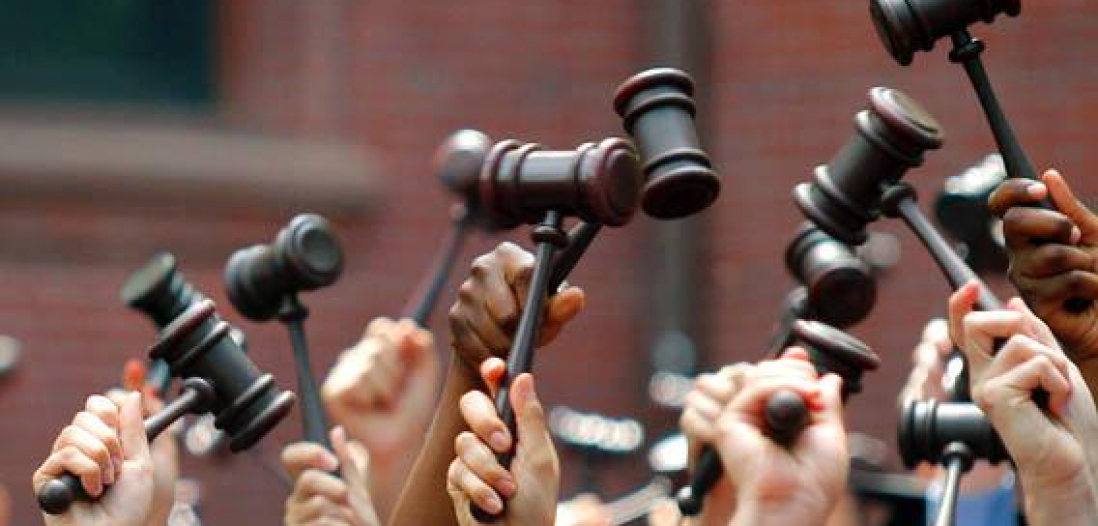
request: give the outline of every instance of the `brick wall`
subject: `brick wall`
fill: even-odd
[[[614,87],[645,62],[640,2],[623,0],[592,2],[385,2],[241,0],[222,6],[222,116],[234,127],[275,134],[349,141],[371,148],[381,189],[364,214],[336,218],[347,253],[346,273],[337,287],[305,297],[314,314],[309,327],[318,369],[328,367],[337,352],[355,341],[371,316],[397,314],[435,248],[449,200],[430,173],[430,152],[449,132],[461,127],[478,127],[496,138],[516,137],[563,149],[621,131],[609,103]],[[863,0],[836,2],[710,2],[713,41],[707,94],[714,112],[701,116],[713,133],[708,142],[725,183],[720,202],[707,214],[712,258],[705,278],[712,304],[697,310],[712,330],[711,363],[756,358],[790,282],[779,258],[798,220],[788,193],[843,143],[871,85],[902,88],[939,117],[948,134],[946,147],[909,177],[929,199],[946,176],[981,158],[993,144],[962,71],[946,61],[944,48],[920,56],[909,70],[895,65],[875,39]],[[87,395],[115,383],[122,358],[141,353],[153,335],[150,327],[116,300],[119,284],[157,247],[177,252],[186,275],[220,304],[230,320],[238,323],[221,294],[220,267],[233,247],[268,239],[287,218],[252,204],[198,215],[180,207],[163,210],[21,201],[0,207],[5,247],[0,253],[0,330],[22,340],[26,355],[18,375],[0,383],[0,412],[6,414],[0,480],[17,498],[16,525],[37,521],[27,490],[28,475],[48,450],[48,441]],[[988,68],[1021,137],[1038,165],[1055,164],[1092,196],[1098,184],[1084,178],[1095,156],[1087,126],[1098,114],[1098,71],[1088,66],[1096,45],[1098,7],[1078,0],[1028,2],[1023,17],[973,29],[989,43]],[[590,310],[537,362],[548,403],[667,421],[668,414],[650,407],[641,389],[647,364],[643,293],[647,219],[602,237],[572,279],[588,288]],[[867,393],[852,403],[851,425],[892,442],[893,401],[908,364],[908,353],[925,317],[942,313],[946,288],[928,257],[897,224],[880,225],[904,240],[902,266],[882,277],[877,311],[857,332],[880,352],[886,367],[868,380]],[[275,524],[280,518],[284,490],[251,459],[241,457],[225,465],[188,458],[184,470],[204,483],[204,514],[210,524]],[[292,363],[283,329],[244,323],[256,360],[274,371],[284,386],[292,386]],[[644,470],[639,459],[605,481],[612,494],[642,482]],[[296,413],[264,446],[269,455],[300,432]],[[469,259],[498,241],[480,238],[466,249]],[[564,475],[574,485],[576,470],[567,456]],[[447,340],[442,316],[435,317],[440,341]]]

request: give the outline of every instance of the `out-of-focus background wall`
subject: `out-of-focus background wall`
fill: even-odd
[[[938,191],[944,176],[957,173],[989,152],[993,142],[963,72],[946,59],[943,45],[904,70],[891,61],[873,33],[865,0],[752,2],[655,0],[422,2],[241,0],[66,2],[4,0],[0,13],[0,332],[18,340],[24,353],[16,372],[0,380],[0,480],[15,496],[15,525],[38,522],[29,489],[29,475],[86,396],[118,383],[123,360],[141,354],[153,338],[152,326],[118,300],[120,284],[158,248],[176,253],[184,273],[249,334],[252,355],[292,388],[292,359],[282,327],[247,323],[233,313],[222,292],[221,268],[232,249],[268,239],[297,211],[318,211],[337,223],[346,251],[346,271],[337,286],[306,297],[316,368],[323,372],[338,352],[357,340],[372,317],[398,315],[443,235],[450,200],[432,174],[431,153],[450,132],[466,126],[563,149],[622,131],[609,102],[618,83],[647,65],[680,62],[699,80],[700,122],[725,187],[718,203],[698,220],[671,230],[644,217],[599,239],[571,280],[588,289],[589,309],[536,363],[547,402],[644,421],[652,439],[671,431],[675,413],[654,406],[646,393],[655,329],[678,325],[699,345],[703,368],[759,356],[790,282],[780,258],[799,220],[789,191],[843,144],[871,86],[902,88],[939,117],[948,134],[946,147],[908,177],[928,199]],[[989,42],[988,69],[1024,143],[1039,166],[1056,165],[1089,197],[1098,189],[1089,172],[1098,161],[1092,125],[1098,121],[1098,4],[1081,0],[1026,1],[1023,16],[973,30]],[[922,250],[896,223],[878,226],[902,239],[902,264],[881,276],[878,306],[869,321],[856,330],[886,361],[849,410],[852,428],[892,442],[896,395],[909,364],[909,351],[927,317],[942,314],[947,286]],[[187,459],[183,470],[202,484],[201,512],[208,524],[276,524],[286,490],[248,455],[223,462]],[[609,463],[599,479],[607,499],[647,480],[640,456]],[[269,459],[300,432],[296,413],[261,446]],[[671,299],[652,292],[670,274],[690,289]],[[443,315],[459,278],[455,278],[433,323],[440,343],[449,340]],[[579,457],[565,454],[566,492],[576,489]],[[465,250],[462,275],[469,259],[499,241],[481,237]],[[670,315],[651,304],[686,304]],[[677,261],[678,273],[658,274],[666,261]],[[687,258],[667,258],[670,247],[680,247]],[[526,243],[523,230],[503,237]]]

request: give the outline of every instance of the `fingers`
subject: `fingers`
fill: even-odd
[[[346,505],[348,501],[348,489],[345,482],[333,475],[313,469],[307,469],[296,479],[294,491],[303,503],[317,496],[321,497],[328,502],[338,505]]]
[[[119,433],[121,438],[121,446],[125,460],[137,461],[147,464],[151,464],[151,454],[142,416],[143,412],[142,396],[140,392],[135,391],[127,395],[120,409],[119,415],[120,423]]]
[[[488,388],[489,395],[494,399],[507,373],[507,369],[506,362],[499,358],[491,357],[481,363],[480,370],[481,379]]]
[[[1044,387],[1050,396],[1049,409],[1058,414],[1066,403],[1071,390],[1069,379],[1070,365],[1067,358],[1050,348],[1024,335],[1019,334],[1012,337],[1004,344],[996,357],[981,375],[973,394],[973,398],[986,412],[994,408],[996,396],[988,394],[988,385],[1012,388],[1013,392],[1028,398],[1031,392],[1038,387]]]
[[[988,205],[992,213],[1001,218],[1009,210],[1015,207],[1039,203],[1048,194],[1048,190],[1044,184],[1026,179],[1005,179],[989,197]]]
[[[484,510],[492,514],[497,514],[503,511],[503,502],[500,497],[489,485],[479,478],[473,472],[460,458],[456,458],[451,464],[447,474],[447,482],[448,486],[463,494],[464,498],[474,503]]]
[[[512,385],[511,401],[515,411],[517,432],[522,438],[519,447],[526,451],[541,452],[554,450],[549,436],[544,408],[537,396],[532,375],[528,373],[522,373],[516,378]]]
[[[93,416],[86,412],[77,414],[72,425],[64,428],[52,448],[56,451],[68,447],[74,447],[80,450],[83,454],[96,462],[102,471],[104,484],[112,484],[121,471],[122,465],[122,457],[121,444],[116,431],[108,427]]]
[[[515,479],[499,462],[491,449],[472,433],[464,432],[455,437],[455,451],[457,456],[466,467],[479,479],[492,487],[494,491],[505,498],[509,498],[513,496],[517,488]]]
[[[1092,234],[1098,227],[1098,218],[1084,205],[1076,198],[1061,174],[1055,170],[1048,170],[1042,176],[1042,180],[1048,188],[1048,193],[1054,205],[1082,230]]]
[[[1089,271],[1074,270],[1054,276],[1045,278],[1040,281],[1038,286],[1034,287],[1035,295],[1034,301],[1039,312],[1057,311],[1062,310],[1064,302],[1070,299],[1077,299],[1094,300],[1098,299],[1098,275]]]
[[[79,478],[84,489],[90,496],[97,497],[102,494],[104,486],[104,474],[99,464],[77,447],[69,445],[52,453],[33,476],[34,487],[36,492],[48,481],[59,477],[67,472]]]
[[[500,419],[492,402],[482,391],[471,391],[462,396],[459,402],[460,411],[466,423],[475,435],[486,443],[497,453],[505,453],[510,450],[512,443],[511,435],[504,422]]]
[[[1031,279],[1038,279],[1052,276],[1074,270],[1093,272],[1096,264],[1094,256],[1082,249],[1070,245],[1055,243],[1047,243],[1030,250],[1022,251],[1015,253],[1014,264],[1016,274]]]
[[[1065,215],[1057,211],[1028,207],[1016,207],[1008,210],[1003,216],[1003,231],[1008,247],[1014,250],[1021,250],[1032,245],[1035,239],[1052,241],[1058,243],[1073,245],[1080,240],[1081,233],[1078,227]]]
[[[559,292],[548,300],[546,313],[539,339],[542,346],[556,338],[566,325],[580,313],[585,306],[586,299],[584,291],[578,287],[570,286]]]
[[[317,444],[306,442],[297,442],[287,446],[282,450],[281,458],[283,465],[291,479],[297,479],[306,469],[314,469],[326,472],[335,471],[339,466],[338,459],[323,447]]]
[[[843,380],[839,375],[832,373],[828,373],[819,380],[820,388],[819,404],[817,407],[820,411],[814,412],[817,421],[842,425],[842,388]]]
[[[284,519],[286,526],[349,526],[362,524],[348,506],[338,504],[320,495],[315,495],[307,497],[299,497],[297,492],[294,492],[287,501],[287,507]]]
[[[968,314],[973,311],[975,304],[979,295],[979,282],[973,280],[963,285],[950,296],[948,303],[949,315],[948,319],[950,339],[957,345],[962,348],[966,346],[963,321]]]

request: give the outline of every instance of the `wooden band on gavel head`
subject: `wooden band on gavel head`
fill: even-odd
[[[966,29],[970,25],[979,21],[990,23],[1000,12],[1016,17],[1021,11],[1021,0],[870,0],[870,11],[878,36],[890,54],[902,65],[910,64],[916,51],[930,51],[938,39]]]
[[[939,124],[926,110],[900,91],[877,86],[869,91],[869,108],[858,113],[855,119],[855,132],[827,165],[816,167],[814,182],[799,184],[794,191],[794,200],[805,216],[833,237],[849,244],[861,246],[867,239],[866,225],[879,217],[882,192],[890,184],[899,181],[909,168],[922,165],[924,151],[941,147],[943,135]]]
[[[295,217],[277,235],[273,243],[248,247],[237,251],[231,255],[225,270],[225,282],[227,294],[234,307],[243,315],[255,321],[269,320],[277,314],[284,298],[297,292],[314,290],[334,283],[341,273],[343,265],[342,249],[332,227],[328,221],[316,214],[302,214]]]

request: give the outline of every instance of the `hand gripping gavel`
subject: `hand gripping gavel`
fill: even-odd
[[[294,355],[299,391],[302,398],[302,414],[306,440],[330,447],[327,433],[328,427],[309,357],[309,351],[304,325],[309,310],[298,300],[298,292],[315,290],[332,284],[341,274],[343,262],[342,250],[333,229],[327,220],[316,214],[302,214],[295,217],[277,234],[274,243],[255,245],[239,250],[231,255],[225,269],[225,284],[228,297],[239,313],[255,321],[266,321],[276,317],[288,328]]]
[[[971,468],[975,459],[983,459],[995,464],[1009,458],[1008,453],[991,424],[978,407],[971,403],[942,403],[932,400],[927,401],[907,400],[901,410],[901,417],[897,429],[900,454],[906,466],[913,470],[921,461],[946,466],[947,473],[935,526],[949,526],[954,523],[957,498],[961,476]]]
[[[230,326],[219,318],[211,301],[203,300],[190,307],[166,327],[149,350],[149,357],[163,360],[169,365],[172,376],[185,379],[180,395],[160,411],[145,420],[146,436],[152,441],[173,422],[188,413],[212,412],[216,416],[215,425],[230,436],[230,451],[237,452],[248,449],[275,427],[291,410],[295,399],[292,393],[277,390],[273,376],[260,371],[233,339],[228,337]],[[67,473],[41,486],[37,495],[40,508],[48,514],[63,514],[75,500],[90,500],[77,477]]]
[[[878,35],[889,53],[903,66],[911,64],[915,51],[930,51],[937,40],[949,36],[954,44],[949,56],[952,62],[962,64],[976,92],[1006,166],[1006,170],[1010,177],[1036,179],[1037,175],[1032,164],[1019,143],[996,97],[980,57],[985,47],[983,43],[969,35],[967,27],[979,21],[990,23],[1001,13],[1016,17],[1021,11],[1021,0],[871,0],[870,11]]]
[[[819,322],[799,320],[794,325],[793,334],[809,353],[812,362],[819,374],[835,373],[843,378],[843,399],[861,391],[862,385],[861,380],[865,371],[878,369],[881,360],[869,347],[851,335]],[[809,412],[800,396],[791,392],[780,391],[771,397],[766,406],[765,419],[768,434],[775,442],[787,446],[793,442],[809,420]],[[681,488],[675,497],[682,516],[695,516],[701,512],[705,496],[723,474],[723,467],[718,453],[707,446],[701,454],[689,484]]]
[[[507,227],[544,218],[531,235],[538,245],[529,294],[509,351],[507,372],[496,399],[496,407],[504,422],[514,431],[514,417],[508,396],[510,381],[521,372],[529,371],[546,295],[557,290],[604,224],[617,227],[627,222],[640,199],[647,214],[657,218],[677,218],[700,212],[715,200],[720,185],[706,155],[700,148],[694,121],[693,84],[689,76],[675,69],[657,69],[643,72],[623,82],[613,102],[626,130],[640,149],[640,160],[630,145],[618,139],[607,139],[596,145],[586,145],[573,152],[546,152],[539,155],[537,147],[511,141],[500,142],[489,151],[481,176],[480,202],[491,222]],[[560,229],[563,213],[577,216],[583,221],[566,236]],[[470,512],[482,523],[498,518],[473,505]],[[502,464],[509,467],[511,454],[499,456]],[[545,181],[534,184],[522,184],[527,179]],[[642,192],[641,162],[646,182]],[[562,246],[566,247],[558,256],[555,251]]]

